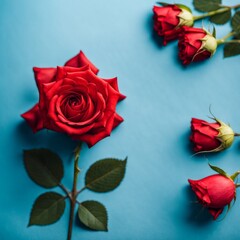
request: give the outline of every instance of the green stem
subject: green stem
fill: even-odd
[[[229,11],[229,9],[233,8],[231,7],[226,7],[213,11],[211,11],[207,13],[197,16],[193,16],[194,20],[195,21],[205,18],[209,17],[222,13]]]
[[[71,199],[71,194],[65,186],[61,183],[58,184],[58,185],[67,195],[67,197]]]
[[[233,9],[235,9],[240,8],[240,4],[236,4],[238,5],[230,6],[221,5],[221,7],[227,7]]]
[[[234,39],[232,40],[224,41],[224,44],[229,43],[240,43],[240,40]]]
[[[78,191],[77,192],[76,194],[78,195],[84,190],[88,187],[86,186],[83,187],[83,188]]]
[[[221,8],[217,10],[213,11],[211,11],[207,13],[197,16],[193,16],[194,20],[195,21],[205,18],[213,16],[219,14],[226,12],[232,9],[240,8],[240,4],[236,4],[238,5],[231,6],[227,6],[221,5]]]
[[[68,233],[67,240],[71,240],[72,234],[73,223],[74,215],[74,211],[76,202],[77,194],[77,181],[78,175],[80,171],[80,170],[78,167],[79,156],[80,156],[81,145],[78,145],[74,152],[74,170],[73,185],[71,193],[70,204],[70,211],[69,222]]]
[[[235,184],[236,188],[240,187],[240,184]]]
[[[229,33],[222,38],[221,39],[217,39],[217,43],[218,45],[222,44],[226,44],[225,43],[230,41],[226,41],[227,39],[235,35],[237,33],[233,32],[231,32]]]
[[[234,136],[237,136],[235,137],[240,136],[240,134],[238,133],[234,133]]]

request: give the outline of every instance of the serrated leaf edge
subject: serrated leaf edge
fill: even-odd
[[[103,231],[108,231],[108,213],[106,207],[101,203],[97,201],[93,200],[86,200],[86,201],[79,203],[78,214],[79,219],[84,225],[90,229],[94,230]],[[79,212],[80,204],[82,208],[83,207],[93,216],[97,219],[99,223],[103,226],[104,230],[101,230],[89,227],[90,226],[85,225],[86,224],[82,222],[79,216]],[[84,206],[82,204],[86,202],[92,202],[100,204],[104,209],[106,214],[106,226],[94,215]]]
[[[58,154],[54,152],[49,149],[45,148],[35,148],[33,149],[27,149],[29,150],[24,149],[23,151],[24,157],[23,156],[24,161],[22,162],[24,162],[24,166],[27,173],[29,177],[33,182],[39,186],[43,187],[44,188],[49,189],[57,187],[59,183],[60,183],[64,175],[64,167],[62,161],[62,160]],[[50,187],[44,186],[35,181],[31,175],[30,176],[29,171],[26,163],[25,156],[25,152],[31,151],[32,150],[46,150],[52,153],[53,154],[57,155],[58,157],[61,161],[60,161],[62,166],[63,174],[62,178],[61,177],[60,181],[55,181],[58,183],[55,185]],[[50,171],[49,170],[49,169],[44,166],[45,170],[53,176],[55,175]],[[55,176],[54,178],[56,179]]]
[[[57,195],[61,196],[61,198],[55,202],[55,203],[50,206],[52,206],[59,202],[60,201],[65,198],[64,196],[58,193],[54,192],[47,192],[45,193],[44,193],[38,196],[36,200],[34,201],[31,211],[28,225],[26,226],[28,227],[36,225],[39,226],[44,226],[52,224],[56,222],[60,219],[62,215],[54,221],[52,223],[46,224],[39,224],[33,223],[32,225],[31,220],[32,214],[35,204],[40,197],[49,193],[53,193]],[[65,209],[66,203],[65,205],[64,203],[64,211]],[[44,210],[43,212],[47,211],[48,210]],[[43,214],[42,212],[41,214]],[[64,202],[65,204],[65,201]]]
[[[121,167],[122,166],[118,166],[118,167],[112,170],[104,175],[103,175],[100,177],[91,182],[92,183],[86,184],[86,187],[91,190],[91,188],[89,188],[89,184],[90,185],[96,182],[97,180],[98,182],[100,178],[101,179],[105,177],[113,172],[117,169]],[[112,160],[119,161],[123,163],[124,164],[124,168],[126,169],[126,165],[128,157],[127,157],[123,160],[121,160],[112,158]],[[99,160],[94,163],[96,163],[100,161],[103,161],[104,159],[100,160]],[[121,180],[117,186],[119,186],[119,185],[123,179],[121,179]],[[94,164],[91,166],[90,167],[87,172],[90,170],[90,169]],[[87,173],[85,177],[85,183],[86,181]],[[124,172],[125,174],[125,171]]]

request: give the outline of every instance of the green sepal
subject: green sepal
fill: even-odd
[[[236,176],[237,178],[240,173],[240,171],[238,171],[236,172],[230,176],[230,177],[234,182],[236,178]]]
[[[213,30],[212,35],[215,39],[216,37],[216,29],[213,25]]]
[[[231,208],[231,204],[230,202],[227,206],[227,211],[225,217],[227,215]]]
[[[223,170],[220,168],[216,166],[211,165],[209,162],[208,164],[212,170],[213,170],[221,175],[229,178],[228,174]]]
[[[192,10],[187,6],[183,4],[173,4],[179,7],[181,9],[183,9],[190,12],[191,14],[192,12]]]
[[[156,3],[163,6],[167,6],[171,4],[164,2],[163,2],[158,2]]]

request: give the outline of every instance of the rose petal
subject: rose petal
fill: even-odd
[[[21,115],[27,122],[32,129],[34,133],[42,129],[43,127],[43,121],[39,107],[39,106],[37,103],[35,106],[28,111],[24,113]]]
[[[114,117],[113,129],[123,122],[124,120],[121,116],[116,113],[114,115],[115,119]]]
[[[76,140],[80,140],[86,142],[89,148],[91,147],[104,138],[109,137],[113,128],[114,114],[112,114],[110,118],[109,118],[105,129],[99,129],[94,128],[89,131],[89,132],[79,136],[80,135],[72,135],[72,138]]]
[[[80,53],[75,56],[69,60],[65,63],[65,66],[76,67],[82,67],[88,65],[89,65],[92,71],[96,74],[97,74],[99,70],[85,55],[81,50]]]
[[[56,68],[43,68],[33,67],[34,74],[36,82],[37,85],[39,90],[40,90],[40,88],[41,84],[53,82],[55,78],[56,72],[57,71]]]
[[[212,208],[208,208],[209,213],[213,216],[213,218],[215,221],[222,212],[223,212],[223,208],[216,209]]]
[[[56,80],[61,80],[66,77],[67,77],[67,73],[71,73],[71,72],[75,73],[79,73],[79,72],[88,70],[90,69],[89,65],[84,65],[86,66],[75,68],[77,67],[70,67],[66,66],[64,67],[58,66],[57,69],[56,76]]]
[[[106,79],[102,79],[108,82],[112,87],[114,89],[118,92],[119,92],[119,93],[120,95],[119,97],[119,101],[121,101],[125,99],[127,97],[125,95],[121,94],[119,91],[117,77],[116,78]]]

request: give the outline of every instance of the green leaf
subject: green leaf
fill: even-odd
[[[210,18],[210,21],[213,23],[221,25],[227,23],[231,18],[231,11],[229,8],[229,10],[220,14],[215,15]]]
[[[30,220],[28,226],[37,225],[46,225],[51,224],[59,220],[63,213],[65,209],[65,197],[57,193],[53,192],[48,192],[39,196],[34,203],[31,211]]]
[[[208,12],[216,10],[220,8],[221,8],[221,0],[193,0],[193,4],[196,10],[203,12]]]
[[[188,6],[181,4],[174,4],[180,8],[185,10],[191,13],[192,13],[192,11]]]
[[[108,231],[108,228],[107,224],[108,220],[107,211],[105,207],[100,203],[96,201],[86,201],[79,204],[78,212],[78,216],[80,220],[83,224],[91,229],[101,231]]]
[[[43,187],[47,188],[51,188],[57,186],[60,182],[63,176],[63,165],[61,160],[58,155],[54,153],[47,149],[33,149],[31,150],[25,150],[24,153],[24,163],[28,174],[33,181]]]
[[[158,2],[156,3],[163,6],[167,6],[171,4],[164,2],[163,2]]]
[[[209,163],[207,164],[209,165],[211,169],[220,174],[226,177],[228,177],[228,175],[225,171],[218,167],[214,166]]]
[[[100,160],[94,163],[88,170],[86,174],[85,183],[86,187],[91,190],[97,192],[107,192],[112,190],[118,186],[122,180],[124,176],[126,167],[127,157],[124,161],[111,158],[107,158],[107,159]]]
[[[227,43],[229,44],[225,44],[224,49],[224,58],[235,56],[240,54],[240,44],[238,43]]]
[[[234,34],[234,39],[235,39],[239,40],[240,38],[240,33],[235,35]]]
[[[240,33],[240,11],[239,11],[235,12],[235,13],[231,21],[231,24],[234,32],[239,33]]]

